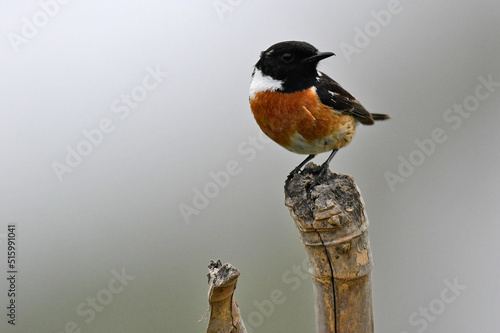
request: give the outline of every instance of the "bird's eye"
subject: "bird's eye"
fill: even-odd
[[[294,58],[294,56],[292,54],[288,53],[284,53],[281,58],[282,58],[283,61],[287,62],[291,62]]]

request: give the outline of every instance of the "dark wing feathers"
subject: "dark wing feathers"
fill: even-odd
[[[317,93],[322,103],[323,103],[344,114],[348,114],[354,116],[360,123],[367,125],[373,125],[374,120],[371,114],[348,92],[344,89],[335,81],[322,72],[316,85]]]

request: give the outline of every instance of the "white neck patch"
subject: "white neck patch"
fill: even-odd
[[[275,91],[283,88],[283,81],[277,80],[269,76],[263,74],[260,70],[256,68],[250,85],[250,98],[254,98],[257,93],[260,92],[271,91]]]

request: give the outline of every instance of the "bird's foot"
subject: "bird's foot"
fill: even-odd
[[[308,197],[310,198],[311,193],[312,189],[316,187],[320,183],[320,179],[326,174],[329,167],[327,164],[323,164],[322,166],[321,164],[320,170],[317,176],[315,177],[313,182],[312,183],[306,190]]]
[[[285,182],[285,192],[288,196],[289,194],[288,189],[288,185],[291,180],[295,175],[295,174],[299,173],[304,165],[316,156],[314,155],[309,155],[305,160],[301,162],[298,166],[291,171],[287,177],[286,181]]]
[[[321,165],[319,174],[316,177],[313,182],[308,188],[307,191],[308,196],[310,199],[310,193],[312,189],[318,185],[320,180],[325,174],[329,169],[329,164],[332,159],[335,155],[337,153],[338,149],[334,149],[326,161]]]
[[[291,180],[292,180],[295,175],[296,174],[300,172],[300,168],[298,167],[295,168],[295,169],[290,172],[285,181],[285,184],[284,189],[287,196],[290,196],[290,192],[288,190],[289,184]]]
[[[286,184],[289,183],[289,182],[295,175],[296,174],[300,172],[301,168],[300,164],[299,166],[298,166],[291,171],[287,177],[286,181],[285,182]]]

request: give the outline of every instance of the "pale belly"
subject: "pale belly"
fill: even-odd
[[[347,145],[351,141],[354,134],[355,133],[354,128],[346,128],[346,130],[341,130],[333,132],[329,135],[323,138],[319,139],[310,140],[306,140],[300,133],[296,132],[291,136],[291,143],[287,146],[282,146],[288,150],[298,154],[305,154],[314,155],[325,152],[331,151],[335,149],[339,149]]]

